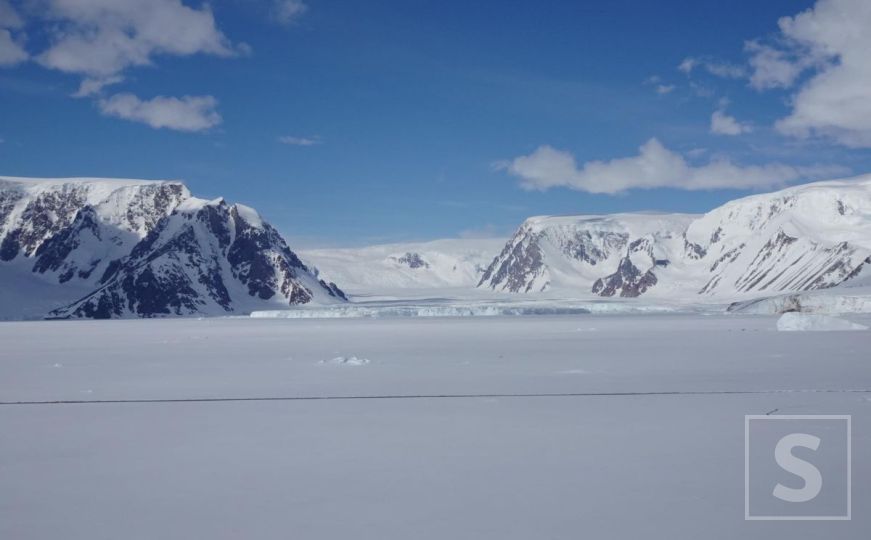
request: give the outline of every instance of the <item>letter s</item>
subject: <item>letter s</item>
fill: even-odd
[[[777,444],[775,450],[775,460],[781,468],[803,479],[805,483],[804,487],[800,489],[789,488],[778,483],[773,490],[773,496],[788,502],[806,502],[815,498],[820,492],[822,488],[822,476],[819,470],[815,466],[808,462],[796,457],[792,453],[792,449],[798,446],[804,447],[816,451],[820,443],[820,438],[812,435],[801,433],[793,433],[782,438]]]

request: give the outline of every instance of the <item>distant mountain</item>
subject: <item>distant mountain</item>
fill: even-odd
[[[447,239],[416,243],[387,244],[358,248],[345,248],[300,250],[300,256],[323,275],[342,284],[343,288],[351,293],[388,295],[399,292],[418,291],[422,293],[436,289],[461,289],[474,290],[488,264],[499,251],[505,239],[482,239]]]
[[[532,217],[522,225],[484,272],[478,287],[498,291],[527,293],[561,289],[575,294],[591,293],[600,296],[636,297],[643,295],[675,298],[740,298],[831,287],[847,281],[871,263],[871,175],[849,180],[820,182],[735,200],[703,215],[618,214],[602,216]]]
[[[96,318],[231,314],[298,304],[343,302],[345,296],[334,284],[320,281],[287,246],[279,233],[248,207],[194,198],[182,183],[131,180],[75,179],[40,180],[0,177],[0,283],[4,283],[0,315],[5,318],[56,317]]]

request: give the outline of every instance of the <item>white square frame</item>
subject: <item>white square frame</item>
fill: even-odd
[[[746,521],[851,521],[852,509],[852,415],[745,415],[744,425],[745,429],[745,464],[744,469],[745,491],[745,513],[744,517]],[[750,420],[833,420],[846,421],[847,429],[847,514],[842,516],[772,516],[750,515],[750,495],[749,491],[750,479]]]

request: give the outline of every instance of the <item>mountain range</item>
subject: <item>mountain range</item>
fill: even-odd
[[[549,290],[582,291],[602,297],[652,297],[722,300],[828,288],[848,281],[871,267],[871,175],[850,180],[819,182],[734,200],[703,215],[665,214],[621,214],[597,216],[535,217],[524,222],[483,274],[478,286],[498,291],[536,293]]]
[[[540,216],[527,219],[509,239],[460,239],[343,249],[291,250],[281,235],[252,208],[222,200],[196,199],[181,182],[96,179],[44,179],[0,178],[0,318],[108,318],[244,314],[256,310],[339,304],[349,301],[339,285],[353,293],[357,301],[372,297],[526,295],[586,299],[621,297],[706,303],[726,303],[828,288],[861,281],[871,273],[871,175],[852,179],[813,183],[738,199],[701,215],[641,213],[582,216]]]

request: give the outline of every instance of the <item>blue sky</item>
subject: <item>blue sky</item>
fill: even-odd
[[[860,0],[764,1],[579,2],[575,1],[501,2],[441,1],[221,0],[209,5],[181,0],[155,0],[151,12],[132,0],[0,0],[0,174],[22,176],[92,176],[183,179],[198,197],[220,196],[255,207],[297,246],[348,245],[442,237],[507,234],[528,215],[651,210],[701,212],[738,196],[817,178],[871,172],[871,110],[842,110],[850,103],[826,86],[828,77],[870,99],[862,63],[850,61],[867,51],[867,42],[842,39],[843,19],[870,22]]]

